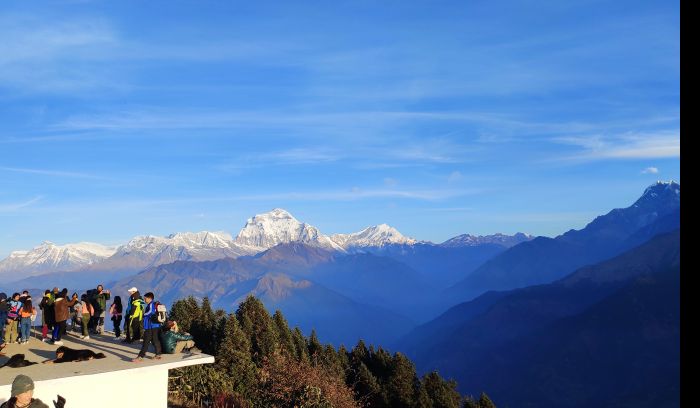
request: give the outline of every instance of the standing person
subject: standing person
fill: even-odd
[[[104,289],[102,284],[99,284],[96,289],[95,299],[97,307],[94,314],[96,321],[96,326],[95,330],[97,334],[102,334],[104,331],[104,320],[106,313],[106,308],[107,302],[111,297],[111,293],[109,289]]]
[[[119,339],[121,335],[121,329],[122,313],[123,307],[120,296],[115,296],[109,312],[111,316],[111,319],[113,323],[115,338]]]
[[[154,295],[151,291],[144,295],[144,300],[146,304],[145,312],[143,313],[144,339],[141,350],[136,358],[131,361],[138,362],[142,361],[146,354],[151,343],[155,346],[155,355],[154,359],[161,359],[161,351],[160,334],[161,324],[156,320],[157,312],[155,308]]]
[[[77,303],[69,308],[69,315],[71,320],[70,331],[73,332],[80,331],[79,324],[82,328],[82,317],[81,310],[77,310],[81,302],[77,302]],[[78,294],[74,292],[74,294],[70,296],[72,298]]]
[[[8,314],[6,322],[7,322],[4,341],[8,344],[18,341],[18,330],[19,310],[22,304],[19,302],[20,294],[18,293],[14,293],[11,298],[8,302]]]
[[[45,315],[45,319],[47,326],[48,333],[53,333],[56,321],[55,320],[55,300],[59,293],[59,289],[55,286],[47,298],[44,311]],[[45,340],[41,340],[46,342],[50,341],[48,338]]]
[[[124,324],[125,338],[124,342],[128,343],[132,343],[132,335],[130,325],[131,316],[132,312],[132,295],[139,290],[135,287],[133,287],[128,290],[129,296],[126,302],[126,308],[124,312]]]
[[[47,303],[50,297],[51,292],[48,288],[44,293],[44,294],[39,304],[39,308],[42,312],[42,341],[46,340],[48,332],[47,309],[48,308]]]
[[[0,292],[0,339],[4,339],[5,325],[6,327],[7,322],[9,307],[7,300],[7,296],[4,292]],[[0,340],[0,344],[2,344],[2,340]]]
[[[77,294],[74,294],[70,302],[67,298],[67,294],[68,290],[65,288],[60,292],[59,292],[54,303],[54,307],[55,323],[52,335],[52,344],[57,345],[62,345],[61,336],[65,333],[66,325],[66,321],[69,316],[69,308],[78,302]]]
[[[82,332],[81,339],[90,339],[88,329],[88,327],[90,320],[95,313],[92,305],[88,298],[87,294],[83,294],[81,297],[81,300],[76,307],[79,311],[79,315],[81,316]]]
[[[21,330],[21,335],[20,344],[24,344],[29,342],[30,333],[31,329],[31,324],[35,317],[37,313],[35,309],[32,304],[31,298],[26,298],[24,302],[19,311],[20,324]]]
[[[132,293],[130,300],[131,305],[129,321],[130,342],[137,341],[142,338],[143,328],[143,316],[145,304],[138,290]]]

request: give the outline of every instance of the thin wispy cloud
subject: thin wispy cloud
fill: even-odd
[[[581,162],[597,160],[618,160],[641,159],[674,158],[680,158],[680,132],[669,132],[647,133],[629,134],[613,137],[608,137],[597,135],[586,137],[581,136],[554,138],[554,142],[580,147],[582,152],[571,155],[565,155],[554,160]]]
[[[43,199],[43,196],[38,196],[22,202],[14,203],[0,203],[0,213],[8,213],[17,211],[24,208],[29,207],[37,203]]]
[[[429,202],[437,202],[457,197],[464,197],[482,194],[484,190],[476,188],[454,189],[435,189],[363,188],[355,187],[347,189],[294,191],[286,191],[270,193],[193,197],[183,197],[150,199],[112,200],[105,201],[93,199],[88,201],[71,203],[53,204],[35,208],[34,212],[38,212],[93,211],[98,208],[102,211],[113,211],[160,208],[161,209],[193,205],[205,205],[248,202],[258,202],[274,207],[285,202],[345,202],[387,199],[398,199]]]
[[[659,169],[656,167],[647,167],[640,172],[643,174],[657,174],[659,173]]]
[[[19,173],[29,174],[53,177],[69,178],[88,179],[104,179],[103,177],[92,174],[80,172],[62,171],[58,170],[40,169],[28,168],[6,167],[0,167],[0,171]]]

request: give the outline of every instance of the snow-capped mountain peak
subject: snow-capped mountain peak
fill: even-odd
[[[680,186],[676,181],[671,180],[669,181],[658,181],[654,184],[646,188],[641,198],[648,197],[657,197],[663,194],[671,194],[679,196],[680,194]]]
[[[254,248],[268,249],[280,244],[294,242],[298,242],[314,246],[337,250],[343,250],[327,236],[323,234],[315,227],[299,221],[284,209],[276,208],[271,211],[266,213],[256,215],[248,220],[233,242],[243,247]]]
[[[330,237],[334,242],[346,249],[356,247],[382,247],[386,245],[396,244],[401,245],[411,245],[417,242],[415,239],[404,236],[396,229],[386,224],[381,224],[368,227],[359,232],[348,234],[335,234]]]
[[[49,241],[45,241],[28,251],[14,251],[5,259],[0,262],[0,274],[20,274],[24,277],[54,271],[74,271],[102,261],[115,253],[116,248],[95,243],[87,242],[59,245]]]
[[[511,247],[522,242],[528,241],[534,238],[534,236],[520,232],[513,235],[498,233],[490,235],[478,236],[480,235],[463,234],[452,238],[439,245],[447,247],[477,246],[487,244],[497,244],[507,247]]]

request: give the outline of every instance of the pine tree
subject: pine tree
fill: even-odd
[[[358,361],[358,365],[352,369],[347,381],[348,385],[352,387],[355,395],[355,399],[363,405],[371,407],[388,407],[388,402],[380,384],[376,377],[374,376],[363,362]]]
[[[419,383],[416,374],[415,368],[412,362],[401,353],[396,353],[392,359],[391,372],[386,385],[388,400],[391,406],[411,407],[415,406],[416,397],[419,391]]]
[[[369,361],[369,351],[366,346],[366,345],[362,339],[360,339],[357,344],[352,350],[350,354],[350,359],[353,365],[358,365],[361,363],[367,364]]]
[[[253,355],[253,359],[257,364],[265,357],[270,357],[275,351],[277,347],[277,338],[272,319],[261,301],[252,296],[248,296],[245,301],[241,303],[236,313],[240,325],[251,341]]]
[[[255,390],[256,375],[256,368],[251,359],[251,347],[249,339],[242,330],[235,315],[231,314],[225,320],[223,335],[219,352],[216,357],[216,365],[230,377],[232,381],[232,388],[235,394],[243,396],[249,396],[251,392]]]
[[[488,396],[487,394],[482,392],[479,399],[479,403],[481,408],[496,408],[495,405]]]
[[[495,404],[491,400],[486,393],[482,392],[479,399],[477,400],[470,396],[465,397],[464,402],[463,408],[496,408]]]
[[[308,353],[308,349],[306,341],[301,330],[296,326],[292,334],[292,339],[294,346],[297,361],[306,363],[310,362],[310,357]]]
[[[192,332],[192,323],[199,316],[200,312],[198,304],[195,298],[191,296],[174,302],[171,307],[169,313],[169,320],[177,321],[179,329],[184,332]]]
[[[425,391],[433,407],[438,408],[459,408],[461,399],[460,394],[456,391],[457,383],[454,381],[446,381],[439,376],[437,372],[434,371],[424,376],[421,382],[421,386]]]
[[[202,350],[204,352],[208,354],[216,354],[215,346],[216,344],[215,333],[215,326],[216,322],[215,315],[211,307],[208,297],[204,297],[198,314],[191,324],[191,333],[193,336],[195,341]]]
[[[318,365],[318,360],[323,350],[323,348],[317,336],[315,329],[312,330],[307,343],[308,353],[311,358],[311,360],[314,365]]]
[[[294,343],[292,337],[292,333],[288,325],[287,321],[283,315],[280,310],[276,310],[273,316],[273,320],[276,333],[279,343],[280,347],[280,351],[291,357],[296,357],[296,353]]]

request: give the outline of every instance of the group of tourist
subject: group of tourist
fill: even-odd
[[[80,329],[80,339],[89,340],[91,334],[104,334],[104,323],[107,312],[111,316],[115,339],[120,339],[122,334],[122,320],[126,344],[143,341],[139,354],[131,361],[138,362],[143,360],[151,343],[155,350],[154,359],[160,359],[162,353],[178,353],[184,351],[196,350],[192,337],[188,334],[179,332],[176,322],[166,320],[165,308],[156,301],[153,293],[149,292],[142,296],[136,287],[130,287],[128,299],[124,306],[120,296],[111,297],[111,292],[99,284],[95,289],[89,290],[80,296],[76,292],[68,296],[68,288],[47,290],[36,307],[28,291],[13,294],[9,299],[5,293],[0,293],[0,354],[9,343],[28,344],[30,337],[31,329],[38,314],[37,309],[41,310],[41,329],[42,341],[58,346],[63,345],[62,337],[67,333],[67,320],[71,319],[71,327]],[[107,309],[107,303],[111,298],[113,303]]]

